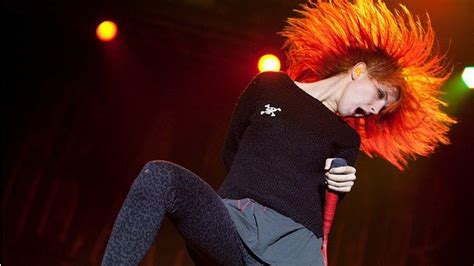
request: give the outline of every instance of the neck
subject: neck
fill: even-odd
[[[336,75],[325,79],[310,83],[303,83],[295,81],[294,82],[296,85],[312,96],[316,98],[321,102],[329,109],[336,114],[338,104],[344,89],[351,80],[350,74],[342,74],[340,75]]]

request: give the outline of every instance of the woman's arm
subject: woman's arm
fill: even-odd
[[[339,192],[349,192],[354,184],[356,177],[355,172],[356,174],[355,164],[359,151],[360,145],[359,141],[355,146],[347,148],[343,148],[334,154],[334,158],[330,158],[326,159],[325,169],[330,171],[326,171],[326,183],[329,189]],[[331,168],[330,170],[331,161],[335,158],[341,158],[345,159],[348,165],[343,167]],[[340,196],[340,200],[344,199],[345,193]]]
[[[234,157],[238,149],[239,143],[250,123],[250,117],[255,110],[256,106],[255,105],[259,90],[259,83],[258,81],[261,77],[262,73],[259,73],[250,81],[246,88],[241,94],[235,106],[227,132],[222,152],[222,157],[226,171],[229,171]]]

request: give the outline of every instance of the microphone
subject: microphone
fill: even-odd
[[[323,242],[321,250],[325,266],[328,266],[327,249],[328,238],[335,215],[337,205],[339,198],[339,193],[326,188],[324,209],[323,216]],[[341,158],[335,158],[331,163],[330,169],[331,168],[339,167],[343,166],[347,166],[347,162]]]

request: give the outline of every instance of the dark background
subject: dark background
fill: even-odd
[[[285,60],[280,48],[284,41],[275,34],[302,1],[197,0],[83,1],[21,1],[5,0],[3,4],[2,109],[2,254],[1,265],[99,265],[115,218],[133,180],[146,162],[155,159],[169,160],[190,169],[217,190],[226,174],[220,154],[229,120],[237,97],[257,71],[257,58],[266,53],[273,53]],[[449,105],[445,110],[460,121],[449,133],[453,144],[439,147],[433,156],[418,159],[404,173],[379,158],[371,159],[361,153],[358,160],[356,184],[338,210],[329,248],[331,265],[473,265],[474,257],[473,159],[474,99],[472,90],[467,90],[459,80],[463,66],[474,65],[474,2],[470,0],[401,0],[413,13],[422,16],[429,12],[442,51],[447,51],[455,67],[454,75],[444,88]],[[192,265],[182,240],[166,218],[156,240],[144,259],[143,265]],[[113,19],[119,26],[119,36],[113,43],[101,43],[95,36],[95,28],[102,19]],[[388,6],[395,7],[396,1],[387,1]]]

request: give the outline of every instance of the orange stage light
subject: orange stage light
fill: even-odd
[[[105,42],[113,40],[116,37],[117,33],[117,26],[114,22],[110,21],[104,21],[99,24],[99,25],[96,30],[96,34],[97,36],[100,40]]]
[[[258,64],[258,68],[260,72],[269,71],[279,71],[281,66],[280,61],[277,57],[271,54],[267,54],[263,56],[262,56],[259,61]]]

